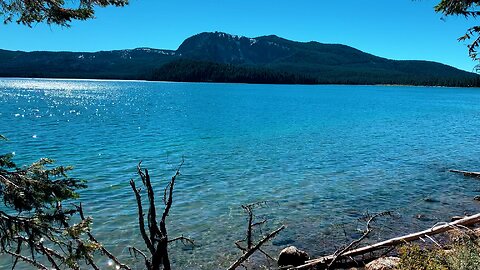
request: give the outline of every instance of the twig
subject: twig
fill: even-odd
[[[166,201],[166,206],[164,212],[162,216],[162,221],[165,222],[166,218],[168,215],[173,202],[173,194],[174,186],[176,179],[180,174],[180,170],[184,163],[184,159],[182,157],[182,161],[178,167],[175,174],[172,177],[168,187],[169,187],[169,191],[168,198]]]
[[[132,246],[128,248],[130,249],[129,250],[132,255],[132,250],[135,258],[137,253],[141,255],[144,259],[146,263],[148,260],[148,258],[146,254],[142,251]]]
[[[87,232],[87,234],[90,240],[95,243],[98,244],[102,252],[110,259],[116,263],[121,269],[130,270],[132,269],[129,266],[124,264],[119,261],[120,260],[110,252],[99,242],[97,240],[93,235],[91,232]],[[78,208],[79,213],[82,220],[85,220],[85,216],[84,216],[82,204],[80,203],[79,207]],[[96,266],[94,262],[89,260],[89,262],[92,266]],[[88,253],[87,255],[87,259],[89,259]]]
[[[185,242],[187,242],[191,244],[191,245],[195,245],[194,240],[188,238],[183,236],[179,236],[181,237],[177,237],[173,239],[171,239],[167,241],[168,243],[172,242],[181,241],[185,244]]]
[[[239,243],[246,241],[244,240],[241,240],[237,241],[234,243],[237,247],[238,248],[243,251],[245,252],[247,249],[242,247]]]
[[[265,237],[257,244],[250,249],[232,264],[228,269],[229,270],[233,270],[240,266],[245,260],[246,260],[257,250],[264,244],[271,239],[275,237],[278,233],[284,229],[286,228],[283,224],[282,226]]]
[[[428,235],[424,235],[436,245],[440,248],[443,248],[443,246],[438,243],[434,238]]]
[[[345,252],[349,251],[352,247],[356,246],[360,243],[370,234],[372,230],[370,225],[377,217],[382,216],[389,214],[391,213],[389,212],[381,212],[383,213],[378,213],[374,215],[369,218],[366,224],[366,228],[362,235],[359,239],[353,241],[347,246],[339,252],[335,252],[335,254],[333,258],[328,265],[327,269],[328,269],[335,263],[337,259],[341,257]]]
[[[275,259],[269,255],[269,254],[265,252],[260,248],[257,250],[262,253],[263,255],[264,253],[264,257],[265,256],[273,261],[276,261],[276,259]]]
[[[38,268],[38,269],[45,270],[49,270],[47,267],[40,263],[27,257],[20,254],[15,253],[10,251],[11,250],[5,250],[5,254],[6,253],[16,258],[26,262]]]

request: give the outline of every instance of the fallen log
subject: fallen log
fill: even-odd
[[[466,177],[469,177],[480,178],[480,172],[476,172],[464,171],[460,170],[450,169],[449,171],[454,173],[458,173],[462,174]]]
[[[426,237],[438,234],[454,229],[458,228],[458,226],[469,226],[480,222],[480,213],[474,215],[457,220],[453,222],[438,225],[426,230],[410,234],[394,238],[370,245],[349,251],[342,254],[341,258],[350,258],[356,256],[365,254],[376,251],[382,249],[391,247],[413,241],[418,240],[423,237]],[[311,260],[308,261],[303,265],[291,268],[289,269],[309,269],[313,267],[324,266],[324,267],[328,266],[329,262],[335,259],[335,254],[326,256]]]

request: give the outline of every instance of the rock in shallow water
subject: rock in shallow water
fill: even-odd
[[[281,251],[279,255],[278,261],[278,265],[281,266],[288,266],[286,265],[298,266],[303,264],[309,259],[309,255],[304,251],[298,249],[294,246],[289,246]]]

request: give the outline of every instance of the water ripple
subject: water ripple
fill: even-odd
[[[233,245],[234,241],[243,237],[244,218],[239,206],[243,203],[265,200],[270,201],[270,207],[261,213],[272,219],[272,225],[284,223],[290,226],[269,249],[276,250],[291,243],[309,250],[315,255],[328,252],[338,243],[347,241],[342,230],[354,232],[358,219],[366,212],[393,210],[397,216],[384,224],[383,237],[396,234],[401,226],[415,230],[466,212],[478,211],[480,206],[470,200],[480,187],[478,183],[447,173],[448,168],[479,169],[480,93],[479,89],[360,86],[291,86],[165,83],[70,80],[0,79],[0,132],[12,140],[2,146],[2,151],[15,152],[17,161],[26,163],[47,156],[76,167],[72,175],[89,180],[89,188],[80,192],[87,212],[94,217],[95,234],[118,254],[129,259],[125,245],[142,245],[137,231],[135,203],[128,182],[135,174],[135,166],[141,159],[151,171],[158,195],[184,155],[186,162],[176,189],[174,207],[168,221],[171,235],[185,234],[193,237],[199,246],[192,250],[172,245],[173,256],[178,269],[220,269],[238,254]],[[214,258],[210,254],[225,254]]]

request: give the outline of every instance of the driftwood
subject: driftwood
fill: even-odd
[[[480,213],[474,215],[452,222],[438,225],[426,230],[394,238],[346,252],[342,254],[341,258],[348,258],[373,252],[381,249],[388,248],[416,240],[445,232],[454,229],[458,228],[458,226],[469,226],[480,222]],[[308,261],[303,265],[289,269],[309,269],[315,267],[322,267],[326,268],[331,261],[338,258],[335,254],[322,257]]]
[[[469,177],[480,178],[480,172],[475,172],[465,171],[459,170],[451,169],[448,171],[455,173],[463,174],[465,177]]]

